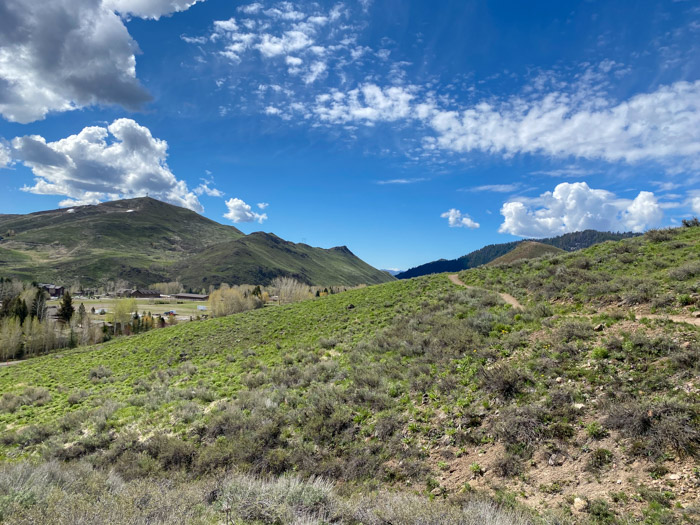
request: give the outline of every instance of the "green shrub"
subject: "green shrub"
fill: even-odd
[[[597,440],[602,439],[608,436],[609,433],[599,422],[595,421],[586,426],[586,431],[589,436],[590,437]]]
[[[613,454],[608,449],[598,448],[593,451],[590,456],[587,462],[586,466],[586,470],[590,472],[599,472],[605,467],[612,462],[613,458]]]
[[[99,365],[98,367],[92,368],[89,372],[89,379],[93,381],[98,381],[110,377],[112,373],[111,369],[103,365]]]

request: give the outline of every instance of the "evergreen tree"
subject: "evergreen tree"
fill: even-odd
[[[81,302],[79,307],[78,312],[79,321],[81,326],[85,326],[89,321],[85,307],[83,303]]]
[[[66,291],[61,301],[58,311],[58,317],[62,320],[67,323],[69,323],[75,312],[75,309],[72,304],[72,298],[69,292]]]
[[[20,326],[29,315],[29,310],[25,301],[18,296],[14,299],[13,312],[13,316],[19,320]]]

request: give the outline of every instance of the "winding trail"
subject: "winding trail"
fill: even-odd
[[[640,313],[635,315],[639,319],[645,318],[671,321],[675,323],[685,323],[696,326],[700,326],[700,318],[677,315],[673,315],[647,314]]]
[[[517,299],[511,295],[506,293],[495,292],[493,293],[497,293],[502,300],[516,309],[524,309]],[[456,285],[461,286],[468,289],[479,289],[476,287],[467,285],[459,279],[458,274],[451,274],[447,276],[451,282]]]

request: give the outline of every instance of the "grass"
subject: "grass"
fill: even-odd
[[[601,273],[621,282],[616,295],[639,290],[624,280],[646,273],[651,296],[641,306],[649,308],[659,294],[676,293],[680,284],[692,294],[694,280],[675,281],[670,270],[685,265],[700,244],[700,227],[599,246],[577,253],[461,273],[462,280],[482,288],[463,289],[439,275],[362,288],[309,301],[176,326],[0,368],[0,420],[0,458],[8,469],[65,462],[65,469],[93,465],[98,487],[113,482],[129,488],[100,500],[106,505],[128,504],[127,494],[147,493],[173,479],[156,501],[197,501],[202,523],[228,508],[231,519],[275,523],[305,519],[338,523],[472,523],[459,508],[487,497],[499,503],[484,504],[500,520],[510,505],[533,504],[521,496],[526,490],[549,503],[538,516],[518,510],[517,519],[565,523],[577,490],[576,477],[610,484],[608,493],[637,490],[628,484],[616,485],[615,465],[639,464],[639,475],[648,479],[650,465],[673,497],[674,506],[648,492],[638,498],[594,497],[574,521],[624,523],[629,515],[653,523],[697,517],[690,498],[698,491],[684,479],[674,488],[663,475],[698,459],[700,409],[695,391],[700,344],[697,326],[654,319],[632,318],[608,293],[590,294]],[[8,516],[49,512],[48,502],[13,494]],[[550,297],[550,286],[561,267],[580,276]],[[57,488],[59,494],[77,505],[87,504],[92,491]],[[526,304],[523,310],[513,309],[487,288],[507,291]],[[563,474],[546,483],[538,479],[539,465],[549,462]],[[280,496],[297,490],[312,503],[293,504]],[[668,311],[690,313],[694,306],[667,305]],[[620,263],[615,256],[634,252],[635,262]],[[237,479],[227,493],[227,476]]]
[[[564,253],[564,250],[542,243],[531,241],[524,241],[517,244],[515,248],[507,253],[487,263],[488,266],[495,266],[501,264],[508,264],[518,261],[537,258],[549,255]]]

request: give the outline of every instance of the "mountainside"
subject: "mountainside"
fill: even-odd
[[[323,249],[289,243],[268,234],[245,235],[236,228],[219,224],[192,211],[147,197],[22,215],[0,215],[0,276],[67,284],[78,281],[86,287],[123,279],[138,287],[178,279],[188,288],[199,288],[209,284],[230,283],[267,284],[274,276],[295,275],[309,284],[328,285],[352,285],[385,282],[392,278],[362,262],[345,248]]]
[[[183,281],[194,287],[205,287],[212,284],[217,286],[224,282],[228,284],[265,284],[280,276],[290,276],[304,283],[337,285],[376,284],[393,280],[388,274],[372,267],[357,257],[345,246],[328,249],[314,248],[305,244],[288,242],[272,234],[257,232],[239,239],[214,245],[191,257],[176,266],[176,271]]]
[[[423,264],[396,275],[397,279],[404,279],[436,273],[451,272],[458,272],[466,269],[473,268],[483,265],[509,252],[525,240],[489,245],[453,260],[442,259]],[[573,251],[585,248],[604,241],[613,240],[619,240],[640,235],[629,232],[621,233],[599,232],[592,229],[579,232],[574,232],[551,238],[537,239],[536,242],[553,246],[566,251]]]
[[[524,241],[517,244],[516,247],[505,254],[487,263],[486,266],[494,266],[500,264],[506,264],[528,259],[532,259],[548,255],[552,255],[565,252],[564,250],[543,243],[532,241]]]
[[[577,252],[460,272],[463,287],[443,274],[387,283],[298,303],[183,324],[0,367],[0,512],[7,523],[72,523],[89,514],[95,523],[111,523],[128,512],[132,523],[153,522],[164,512],[188,523],[437,524],[646,524],[697,523],[700,516],[700,381],[700,286],[700,227],[689,227],[598,245]],[[521,305],[505,304],[496,292],[514,294]],[[516,513],[488,519],[480,513]]]

